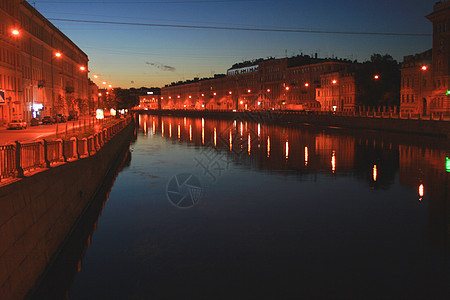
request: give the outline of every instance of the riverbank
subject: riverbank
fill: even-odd
[[[0,235],[2,242],[0,246],[0,299],[22,299],[35,284],[54,257],[77,221],[92,200],[111,168],[131,142],[134,130],[134,121],[129,122],[118,131],[110,130],[109,139],[103,139],[106,133],[87,144],[87,155],[81,157],[68,163],[58,163],[37,173],[30,173],[0,188]]]
[[[382,113],[362,116],[356,115],[345,115],[325,113],[301,112],[267,111],[236,111],[238,112],[226,111],[190,110],[144,110],[136,112],[142,114],[165,115],[181,117],[204,118],[227,119],[238,119],[265,124],[312,125],[332,127],[339,127],[353,129],[373,130],[405,134],[411,134],[429,136],[443,138],[450,138],[450,121],[429,118],[427,119],[419,118],[413,119],[400,117]]]

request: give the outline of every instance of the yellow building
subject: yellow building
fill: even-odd
[[[0,118],[5,122],[14,118],[22,118],[29,121],[32,117],[40,117],[44,115],[67,114],[72,110],[79,111],[79,103],[88,101],[88,57],[82,50],[27,2],[18,0],[0,0],[0,15],[2,22],[0,29],[0,89],[3,102],[0,98]]]

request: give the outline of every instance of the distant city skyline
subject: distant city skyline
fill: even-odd
[[[432,25],[425,17],[433,11],[434,0],[366,1],[343,0],[339,2],[327,0],[317,1],[224,0],[220,1],[199,0],[171,1],[28,1],[79,46],[89,57],[90,76],[99,86],[104,80],[116,87],[125,88],[147,86],[161,87],[172,82],[187,80],[197,77],[209,77],[215,74],[223,73],[235,63],[260,58],[293,56],[301,53],[309,55],[317,54],[321,57],[335,57],[361,61],[368,60],[373,53],[390,54],[398,61],[402,61],[403,56],[422,52],[432,47]],[[382,33],[378,34],[342,34],[337,32]],[[72,20],[94,21],[99,23],[79,23]],[[243,29],[270,29],[267,31],[252,31]],[[413,34],[409,35],[384,35],[383,33]],[[313,32],[287,32],[292,30]],[[93,74],[98,74],[99,78],[95,79]],[[141,25],[130,25],[137,22]]]

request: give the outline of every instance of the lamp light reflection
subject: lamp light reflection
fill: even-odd
[[[290,142],[286,141],[285,146],[285,156],[287,160],[289,157],[289,143]]]
[[[169,127],[169,137],[172,138],[172,125],[170,122]]]
[[[192,141],[193,138],[192,133],[192,126],[190,123],[189,130],[190,141]]]
[[[332,173],[335,173],[336,169],[336,161],[335,150],[332,151],[331,165],[332,169]]]
[[[214,145],[216,148],[217,144],[217,132],[215,126],[214,128]]]
[[[161,136],[164,137],[164,121],[162,121],[161,132]]]
[[[271,145],[270,140],[270,136],[268,136],[267,141],[267,156],[269,159],[270,155]]]
[[[156,130],[155,121],[153,121],[153,127],[152,125],[153,135],[157,134],[156,133]]]
[[[181,127],[179,123],[178,125],[178,138],[180,141],[181,137]]]
[[[232,150],[232,142],[233,144],[232,135],[232,131],[230,128],[229,137],[229,146],[231,152]]]
[[[309,154],[308,147],[305,147],[304,149],[305,155],[304,153],[305,166],[309,165],[308,164]]]
[[[250,157],[251,153],[251,136],[249,132],[248,134],[248,154]]]
[[[373,181],[377,181],[377,167],[375,164],[373,167]]]
[[[420,196],[419,201],[421,201],[424,195],[424,185],[422,184],[420,184],[418,190],[419,196],[419,198]]]

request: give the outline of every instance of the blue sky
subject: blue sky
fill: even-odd
[[[163,86],[174,81],[191,79],[195,77],[208,77],[218,73],[224,73],[233,63],[259,58],[292,56],[300,53],[309,54],[318,53],[320,57],[336,57],[366,60],[374,53],[390,54],[400,62],[405,55],[417,53],[431,48],[431,36],[406,36],[358,35],[221,30],[100,24],[89,24],[61,21],[51,21],[89,55],[90,63],[90,75],[99,74],[101,79],[119,87]],[[424,17],[433,11],[434,0],[394,0],[362,1],[344,0],[340,1],[320,0],[313,1],[265,0],[167,0],[139,0],[135,1],[113,0],[50,0],[33,2],[35,6],[46,18],[103,21],[112,22],[222,27],[317,30],[322,31],[385,32],[424,34],[432,34],[432,24]]]

